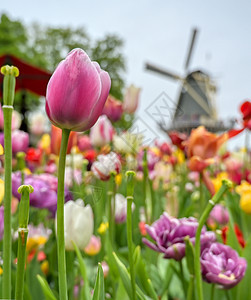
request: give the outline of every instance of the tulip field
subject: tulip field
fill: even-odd
[[[20,130],[22,116],[15,108],[15,85],[20,71],[14,66],[5,65],[0,68],[3,79],[3,96],[0,114],[0,299],[51,300],[102,300],[106,299],[123,300],[177,299],[218,300],[251,299],[251,157],[248,143],[251,127],[251,101],[241,101],[236,115],[237,127],[218,134],[210,132],[202,125],[187,133],[169,130],[165,141],[155,141],[149,145],[144,144],[142,135],[133,133],[129,128],[120,127],[127,122],[133,124],[133,116],[137,109],[140,98],[140,89],[132,85],[127,88],[123,99],[117,99],[110,94],[111,80],[109,74],[89,58],[84,50],[78,48],[72,50],[56,68],[47,85],[45,102],[42,109],[30,115],[27,132]],[[227,141],[245,134],[245,143],[235,151],[227,151]]]

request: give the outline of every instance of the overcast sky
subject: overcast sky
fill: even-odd
[[[127,62],[127,72],[125,78],[127,84],[134,84],[142,88],[139,111],[137,115],[159,134],[153,120],[146,112],[147,107],[164,91],[172,100],[176,101],[180,87],[178,83],[144,70],[144,63],[148,61],[175,71],[184,76],[184,62],[192,28],[196,26],[200,30],[190,66],[190,70],[201,68],[211,74],[217,83],[218,89],[216,103],[220,118],[225,118],[241,116],[238,111],[241,102],[251,96],[251,1],[216,0],[204,1],[195,0],[185,1],[152,1],[148,0],[130,1],[97,1],[63,0],[45,0],[41,1],[27,0],[8,0],[1,3],[1,12],[5,12],[12,18],[19,18],[27,25],[34,21],[47,25],[53,25],[64,26],[68,25],[75,26],[83,25],[92,38],[101,37],[107,33],[116,33],[124,39],[125,43],[124,52]],[[232,145],[243,142],[243,137],[233,140]]]

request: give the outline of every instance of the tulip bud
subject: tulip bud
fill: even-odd
[[[19,76],[19,71],[17,67],[13,66],[6,65],[2,67],[1,68],[1,72],[4,76],[3,85],[3,101],[4,105],[11,106],[13,106],[15,90],[16,79],[14,78]]]
[[[102,114],[106,115],[111,121],[115,122],[119,120],[120,120],[121,117],[123,112],[122,102],[117,100],[110,95],[109,95],[104,107]]]
[[[91,62],[87,54],[81,49],[73,49],[67,56],[58,66],[49,81],[46,93],[46,112],[52,124],[62,129],[67,129],[81,132],[90,129],[95,123],[101,114],[110,89],[111,81],[108,73],[102,70],[97,62]]]
[[[126,93],[124,99],[124,103],[123,105],[124,111],[130,114],[134,113],[136,110],[138,106],[139,98],[139,96],[141,89],[136,87],[133,85],[131,85],[126,91]]]
[[[84,250],[86,254],[91,255],[89,256],[93,256],[97,254],[98,254],[101,248],[101,242],[100,237],[97,237],[93,235],[92,236],[89,243],[85,248]]]

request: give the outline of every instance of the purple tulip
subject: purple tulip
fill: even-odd
[[[30,205],[40,208],[45,208],[49,209],[53,213],[55,213],[57,208],[57,178],[50,174],[43,174],[39,175],[29,175],[25,176],[25,184],[34,186],[34,192],[30,196]],[[20,172],[16,172],[12,174],[12,192],[14,196],[20,200],[21,195],[17,191],[21,183],[21,176]],[[65,202],[71,199],[69,191],[65,188]]]
[[[0,208],[0,240],[2,240],[4,232],[4,208],[2,205]]]
[[[164,258],[172,258],[179,261],[185,256],[185,237],[189,236],[190,240],[194,245],[195,241],[195,237],[198,224],[197,220],[191,217],[187,218],[177,219],[168,215],[169,214],[165,213],[159,217],[159,219],[152,224],[152,226],[146,225],[147,232],[154,241],[154,243],[144,238],[143,237],[143,241],[147,246],[156,251],[164,253]],[[207,232],[204,226],[201,233],[201,245],[202,251],[210,243],[215,241],[215,234],[212,232]]]
[[[91,61],[86,53],[81,49],[73,49],[67,56],[58,66],[49,81],[46,94],[46,112],[51,122],[57,127],[81,132],[90,129],[95,123],[102,112],[104,105],[109,93],[111,82],[109,74],[101,69],[98,63]]]
[[[215,283],[219,285],[224,289],[228,289],[233,287],[241,281],[245,274],[247,266],[247,263],[245,259],[238,256],[237,252],[230,247],[219,243],[213,243],[207,248],[203,250],[201,257],[201,261],[202,275],[204,280],[210,283]]]

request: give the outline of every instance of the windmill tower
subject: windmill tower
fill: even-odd
[[[230,121],[228,125],[218,119],[215,103],[215,98],[217,89],[215,83],[207,73],[201,70],[189,71],[189,65],[191,60],[198,31],[197,29],[193,29],[185,63],[185,76],[181,76],[173,72],[148,63],[146,63],[146,69],[180,82],[181,86],[173,119],[168,128],[163,124],[159,124],[160,128],[166,132],[175,130],[176,131],[188,133],[194,128],[203,125],[212,132],[223,131],[233,127],[234,121]]]

